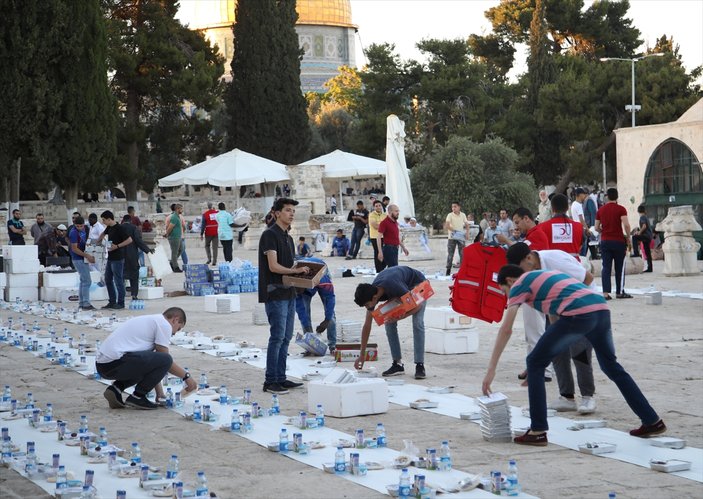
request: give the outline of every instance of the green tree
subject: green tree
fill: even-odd
[[[306,101],[300,89],[300,62],[302,55],[295,26],[297,19],[294,0],[239,0],[236,9],[236,22],[234,26],[234,56],[232,62],[232,81],[227,91],[225,101],[230,118],[227,148],[236,148],[287,164],[294,164],[304,159],[311,136],[306,109]]]
[[[219,90],[219,79],[223,72],[223,61],[216,48],[211,48],[201,33],[184,27],[175,17],[178,9],[178,0],[103,0],[108,24],[110,70],[112,74],[112,88],[123,112],[118,134],[118,156],[113,164],[111,175],[115,180],[123,182],[128,200],[136,200],[137,187],[153,188],[153,178],[145,173],[144,165],[140,163],[150,143],[149,128],[162,108],[173,109],[188,100],[199,108],[207,110],[214,106]],[[171,167],[176,170],[181,164],[175,164]]]
[[[354,68],[347,66],[342,66],[338,68],[339,74],[327,81],[324,85],[327,90],[321,97],[323,102],[333,102],[340,106],[350,113],[354,113],[359,106],[359,102],[362,96],[362,83],[358,71]]]
[[[484,143],[477,143],[463,137],[451,137],[444,146],[439,146],[424,160],[411,170],[411,179],[415,201],[416,211],[422,220],[431,224],[441,224],[449,209],[449,203],[457,199],[465,212],[478,213],[488,210],[496,211],[504,207],[532,206],[537,198],[533,176],[517,171],[518,153],[507,146],[499,139],[492,139]]]

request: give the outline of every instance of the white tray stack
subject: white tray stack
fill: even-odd
[[[253,325],[268,325],[268,320],[265,309],[265,305],[261,303],[255,303],[252,313]]]
[[[344,320],[337,321],[337,343],[359,343],[361,340],[362,323],[360,321]]]
[[[507,397],[501,393],[494,393],[489,396],[480,397],[476,399],[481,411],[481,420],[480,427],[484,440],[491,442],[512,442],[511,419],[511,415]]]
[[[448,306],[442,307],[426,307],[424,319],[425,325],[425,348],[427,352],[439,354],[456,354],[477,353],[479,345],[479,336],[477,328],[472,326],[472,319],[454,311]]]
[[[4,297],[5,301],[14,301],[19,298],[24,301],[37,301],[39,298],[38,292],[39,280],[39,274],[41,267],[38,257],[38,247],[35,245],[3,245],[3,250],[4,268],[6,276],[6,285],[4,289]]]

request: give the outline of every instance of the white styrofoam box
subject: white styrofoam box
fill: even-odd
[[[388,409],[388,386],[385,380],[377,378],[361,378],[353,383],[326,383],[322,381],[309,381],[308,386],[308,409],[312,412],[316,411],[317,405],[322,404],[326,415],[334,417],[349,417],[363,415],[386,413]]]
[[[4,260],[4,270],[9,274],[20,274],[37,273],[41,271],[41,265],[38,259],[30,259],[16,260],[12,259],[10,260]]]
[[[3,257],[6,260],[10,259],[17,260],[38,260],[38,245],[2,245]]]
[[[47,302],[53,302],[57,301],[58,292],[62,289],[58,288],[48,287],[41,287],[40,290],[40,300]]]
[[[0,287],[4,288],[7,284],[7,280],[6,275],[8,275],[4,272],[0,272]]]
[[[425,333],[425,351],[438,354],[454,354],[477,353],[479,346],[479,333],[477,328],[473,328],[455,331],[449,331],[433,328],[426,328]]]
[[[9,286],[5,288],[4,297],[7,302],[14,301],[18,298],[24,301],[38,301],[38,289],[36,286],[32,287],[9,287]]]
[[[67,288],[65,289],[60,289],[57,293],[57,297],[56,301],[63,303],[79,303],[79,292],[77,288]]]
[[[424,323],[426,327],[448,330],[463,329],[469,328],[471,325],[471,318],[458,313],[452,310],[452,308],[448,306],[442,307],[426,307],[424,315]]]
[[[220,295],[214,295],[204,296],[204,310],[207,312],[218,313],[218,300],[229,301],[229,312],[240,312],[240,298],[239,294],[222,294]]]
[[[105,301],[109,300],[109,297],[106,286],[99,287],[101,286],[91,286],[89,297],[91,302],[94,301]]]
[[[79,286],[80,282],[79,274],[76,272],[57,273],[43,272],[43,287],[62,288],[75,288]]]
[[[102,276],[101,272],[97,271],[91,271],[90,273],[91,279],[91,283],[98,283],[101,281],[102,277]]]
[[[138,299],[144,300],[159,299],[164,298],[164,287],[140,287],[138,293]]]
[[[38,273],[26,273],[21,274],[7,274],[7,287],[38,287],[39,283]]]

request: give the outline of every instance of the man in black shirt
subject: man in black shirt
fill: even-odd
[[[351,240],[351,246],[349,254],[346,258],[348,260],[355,259],[360,249],[368,220],[369,211],[364,208],[364,202],[360,200],[357,203],[356,210],[351,213],[348,221],[354,221],[354,227]]]
[[[102,223],[107,227],[98,240],[98,245],[105,237],[109,243],[107,246],[108,256],[108,260],[105,271],[105,283],[107,288],[109,299],[108,304],[101,308],[106,309],[125,309],[124,260],[125,247],[133,243],[132,239],[121,225],[116,222],[112,211],[106,210],[101,215]]]
[[[264,391],[281,394],[288,393],[288,388],[302,387],[302,383],[297,383],[287,380],[285,374],[288,346],[293,335],[295,315],[295,305],[296,293],[295,288],[283,285],[283,275],[306,274],[310,269],[305,266],[293,268],[295,251],[293,240],[287,233],[294,219],[296,201],[288,198],[279,198],[275,203],[272,210],[276,222],[263,232],[260,239],[258,252],[259,270],[259,302],[264,303],[270,327],[270,334],[267,351]]]
[[[138,298],[139,286],[139,277],[140,263],[139,259],[140,253],[152,253],[155,251],[148,247],[143,241],[140,234],[140,230],[132,223],[133,217],[128,214],[123,216],[121,226],[127,235],[132,239],[132,243],[124,247],[124,275],[129,280],[131,297],[134,301]]]
[[[25,245],[24,236],[27,232],[26,228],[21,220],[21,214],[20,210],[16,209],[12,211],[12,218],[8,220],[7,225],[8,229],[9,241],[10,245]]]

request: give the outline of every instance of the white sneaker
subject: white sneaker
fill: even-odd
[[[549,404],[547,408],[556,410],[557,412],[576,411],[577,409],[576,401],[573,399],[568,399],[562,396],[554,402]]]
[[[595,399],[592,397],[583,396],[580,405],[579,403],[578,410],[579,414],[590,414],[595,412],[597,405]]]

